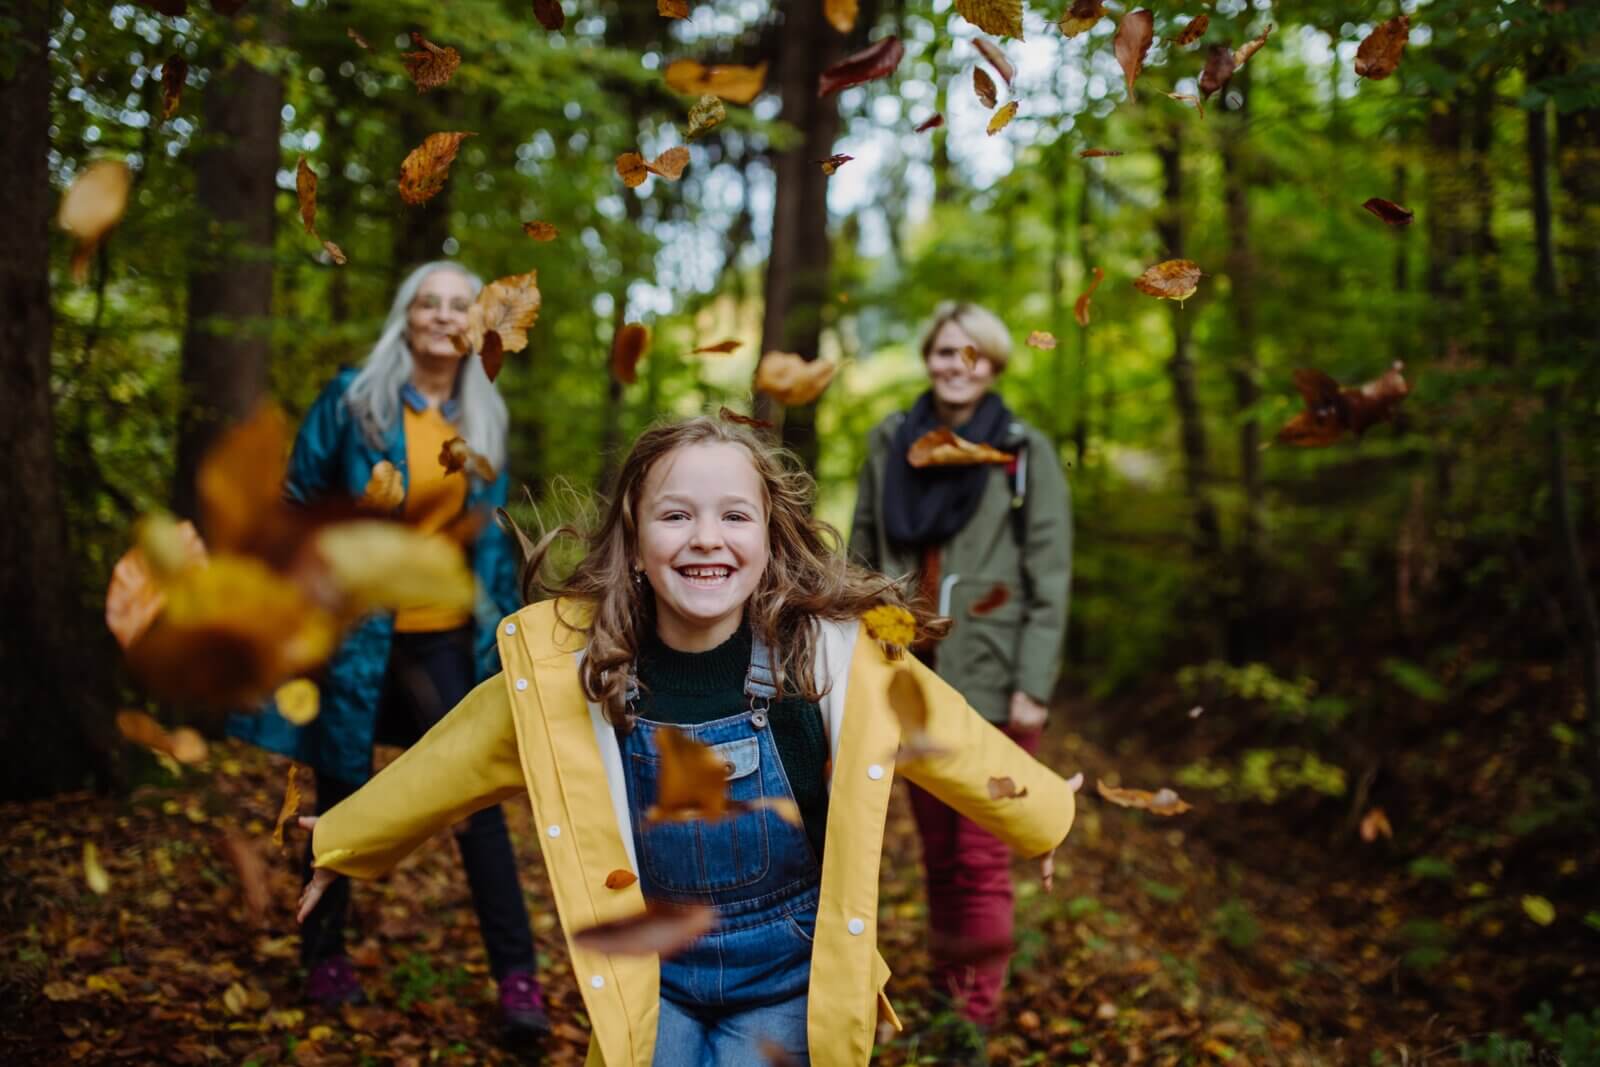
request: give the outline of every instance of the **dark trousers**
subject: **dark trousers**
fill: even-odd
[[[535,949],[503,811],[496,805],[476,813],[457,826],[455,834],[493,975],[500,980],[510,971],[535,969]],[[472,635],[469,626],[456,630],[431,633],[395,633],[378,716],[386,741],[396,727],[413,742],[445,716],[473,687],[474,672]],[[302,926],[301,961],[308,968],[331,956],[342,954],[350,900],[350,879],[341,876],[332,883]],[[319,816],[360,787],[320,774],[316,775],[316,810]],[[303,867],[303,880],[310,881],[312,857],[308,841]]]

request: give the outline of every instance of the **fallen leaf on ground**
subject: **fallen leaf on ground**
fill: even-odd
[[[1009,463],[1015,455],[1001,451],[987,444],[972,442],[958,436],[948,427],[939,427],[924,434],[908,448],[907,459],[912,467],[919,468]]]
[[[1397,69],[1409,37],[1409,18],[1405,15],[1399,15],[1380,24],[1359,44],[1354,61],[1354,71],[1358,76],[1376,80],[1386,79]]]
[[[728,64],[703,65],[694,60],[682,59],[668,64],[663,76],[667,85],[678,92],[698,97],[707,94],[716,96],[726,101],[739,104],[749,104],[764,88],[767,63],[763,62],[754,67]]]
[[[1201,13],[1191,19],[1174,40],[1176,46],[1183,47],[1193,43],[1201,38],[1208,28],[1210,19],[1209,14]]]
[[[893,73],[904,55],[904,46],[898,38],[892,35],[883,38],[866,48],[849,56],[825,69],[819,77],[817,92],[818,99],[850,87],[883,78]]]
[[[1025,343],[1030,347],[1042,350],[1054,350],[1057,346],[1057,340],[1051,332],[1035,330],[1030,332]]]
[[[1362,206],[1384,222],[1392,226],[1400,227],[1409,225],[1414,219],[1414,212],[1388,200],[1374,197],[1365,201]]]
[[[1399,404],[1409,394],[1409,386],[1403,376],[1403,364],[1398,360],[1382,376],[1358,387],[1342,387],[1329,375],[1309,367],[1295,370],[1294,381],[1306,404],[1305,410],[1294,417],[1277,433],[1276,441],[1303,447],[1320,447],[1333,444],[1349,432],[1359,436],[1373,425],[1392,418]]]
[[[1011,100],[997,110],[991,117],[987,125],[986,132],[991,137],[1005,128],[1012,120],[1016,114],[1019,106],[1019,101]]]
[[[794,353],[772,351],[765,354],[758,365],[755,378],[755,388],[786,406],[800,406],[813,402],[824,392],[838,370],[838,364],[821,360],[807,360]]]
[[[1135,98],[1134,83],[1141,71],[1145,57],[1153,40],[1153,15],[1149,10],[1141,9],[1127,14],[1120,20],[1114,40],[1114,51],[1117,61],[1123,70],[1130,99]]]
[[[649,329],[640,323],[626,323],[616,334],[613,341],[610,357],[612,375],[616,380],[625,384],[633,384],[637,379],[637,365],[647,352],[650,341]]]
[[[85,882],[89,889],[97,895],[103,896],[111,889],[110,876],[100,861],[96,844],[91,841],[84,841],[82,853],[82,864]]]
[[[1026,787],[1018,788],[1011,777],[991,777],[987,784],[988,792],[991,799],[1023,798],[1029,794]]]
[[[460,53],[453,47],[442,47],[429,41],[418,32],[412,30],[411,39],[418,51],[401,53],[401,59],[407,73],[419,94],[447,84],[458,69],[461,61]]]
[[[297,780],[298,763],[290,763],[285,791],[272,835],[273,844],[281,848],[284,842],[284,829],[287,823],[298,815],[301,795]]]
[[[1156,815],[1169,816],[1180,814],[1192,808],[1172,790],[1166,787],[1153,793],[1145,790],[1108,786],[1103,780],[1099,780],[1096,787],[1101,797],[1114,804],[1146,811]]]
[[[433,133],[407,155],[402,164],[399,182],[400,196],[406,203],[414,205],[425,203],[442,190],[462,142],[474,133],[455,131]]]
[[[1093,279],[1088,288],[1075,299],[1074,312],[1075,321],[1082,327],[1087,327],[1090,322],[1090,304],[1092,296],[1103,280],[1105,275],[1103,268],[1097,266],[1092,269]]]
[[[1360,822],[1359,831],[1361,839],[1365,842],[1372,843],[1380,837],[1387,839],[1392,839],[1393,835],[1392,827],[1382,807],[1375,807],[1366,812]]]
[[[954,6],[957,13],[984,32],[1023,40],[1024,33],[1022,19],[1023,6],[1021,0],[955,0]]]
[[[1532,895],[1524,895],[1521,899],[1521,905],[1524,912],[1532,921],[1541,926],[1548,926],[1553,923],[1556,917],[1556,910],[1550,901],[1542,896]]]
[[[1067,12],[1062,15],[1057,25],[1065,37],[1070,38],[1078,35],[1092,28],[1106,13],[1102,0],[1075,0]]]
[[[607,954],[669,957],[685,949],[714,928],[716,921],[715,909],[704,905],[674,905],[647,901],[645,912],[576,931],[572,937],[573,943],[582,949]]]
[[[1139,291],[1157,298],[1177,300],[1180,304],[1196,292],[1202,272],[1195,262],[1184,259],[1175,259],[1161,262],[1148,268],[1133,282]]]

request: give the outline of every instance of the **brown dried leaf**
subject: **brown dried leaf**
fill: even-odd
[[[903,734],[910,735],[921,734],[927,730],[928,714],[925,695],[917,675],[908,667],[899,667],[892,674],[888,692],[888,699],[891,709],[899,722]]]
[[[533,0],[532,6],[536,18],[546,30],[554,32],[561,30],[564,25],[565,17],[563,9],[559,0]]]
[[[541,221],[528,221],[523,223],[523,233],[535,241],[547,242],[555,239],[559,234],[558,228],[549,222]]]
[[[469,472],[485,481],[492,482],[495,478],[495,471],[487,458],[472,450],[462,437],[457,436],[450,439],[442,445],[438,460],[447,474]]]
[[[1148,9],[1140,9],[1127,14],[1120,20],[1114,40],[1114,50],[1117,61],[1123,70],[1130,99],[1135,99],[1134,83],[1141,71],[1144,59],[1153,41],[1153,15]]]
[[[742,343],[736,339],[729,338],[714,344],[699,347],[692,350],[692,354],[712,354],[723,355],[730,354],[738,349]]]
[[[298,815],[301,797],[297,779],[298,771],[298,763],[290,763],[286,787],[272,836],[273,844],[281,848],[284,842],[284,828],[289,821]]]
[[[606,889],[617,890],[626,888],[636,883],[638,879],[633,871],[625,869],[615,869],[608,874],[604,882]]]
[[[182,56],[175,53],[167,58],[162,65],[163,119],[170,119],[177,111],[181,103],[182,92],[185,85],[188,71],[188,64]]]
[[[858,16],[858,0],[823,0],[824,17],[839,34],[848,34],[854,29]]]
[[[403,481],[397,468],[388,460],[381,460],[372,467],[361,500],[362,505],[380,511],[392,511],[403,503],[405,490]]]
[[[298,158],[296,174],[296,190],[299,209],[305,233],[316,234],[315,223],[317,212],[318,177],[303,155]]]
[[[915,133],[922,133],[941,127],[944,123],[944,119],[941,113],[936,113],[913,128]]]
[[[997,87],[992,79],[982,68],[974,68],[973,74],[974,90],[981,104],[988,109],[994,108],[998,102]]]
[[[615,169],[628,188],[635,188],[642,184],[650,173],[649,168],[640,154],[635,152],[626,152],[617,156],[615,162]]]
[[[503,353],[521,352],[528,344],[527,330],[536,322],[542,301],[535,271],[499,278],[482,289],[468,312],[468,324],[464,339],[468,351],[482,351],[487,334],[492,331],[498,334]]]
[[[102,159],[91,163],[78,173],[62,198],[58,212],[58,225],[78,240],[72,266],[74,281],[80,285],[87,280],[89,260],[104,237],[120,220],[126,209],[131,185],[131,172],[125,163],[117,160]]]
[[[339,246],[330,240],[322,238],[322,242],[323,248],[336,265],[345,265],[348,261],[347,256]]]
[[[1155,815],[1168,816],[1180,814],[1191,809],[1191,805],[1185,802],[1171,788],[1163,788],[1153,793],[1144,790],[1109,786],[1102,780],[1098,780],[1096,788],[1102,797],[1113,804],[1147,811]]]
[[[826,68],[819,76],[817,94],[819,99],[847,88],[887,77],[895,71],[904,54],[904,46],[897,36],[890,35]]]
[[[968,344],[963,346],[959,353],[965,365],[970,369],[976,367],[981,354],[975,345]]]
[[[1276,441],[1303,447],[1321,447],[1333,444],[1349,432],[1359,436],[1373,425],[1392,418],[1399,404],[1409,394],[1409,386],[1403,376],[1403,364],[1398,360],[1382,376],[1359,387],[1342,387],[1332,378],[1319,370],[1304,368],[1295,371],[1295,382],[1306,404],[1306,409],[1292,419],[1277,434]]]
[[[1051,332],[1035,330],[1030,332],[1025,343],[1030,347],[1042,350],[1054,350],[1057,346],[1057,340]]]
[[[1007,463],[1016,458],[1013,454],[1001,451],[987,444],[971,442],[958,436],[948,427],[939,427],[925,434],[911,445],[907,454],[907,460],[913,468],[945,466],[964,466]]]
[[[688,947],[711,930],[716,924],[716,910],[703,904],[682,906],[648,901],[643,913],[576,931],[572,936],[573,943],[582,949],[607,954],[670,957]]]
[[[1370,843],[1374,842],[1380,837],[1387,839],[1392,839],[1393,835],[1392,827],[1382,807],[1374,807],[1365,813],[1360,823],[1359,831],[1361,839],[1365,842]]]
[[[1009,601],[1010,595],[1009,588],[1003,583],[996,583],[978,600],[969,607],[969,615],[976,617],[981,617],[991,614]]]
[[[660,16],[673,19],[687,19],[690,14],[688,0],[657,0],[657,9]]]
[[[347,36],[361,48],[368,51],[373,51],[372,47],[368,41],[357,31],[353,28],[347,27]]]
[[[1203,13],[1193,17],[1174,40],[1176,46],[1182,47],[1192,44],[1203,36],[1209,25],[1210,18],[1208,14]]]
[[[1070,38],[1085,32],[1093,27],[1106,13],[1102,0],[1074,0],[1071,7],[1058,21],[1058,26],[1065,37]]]
[[[1235,70],[1242,68],[1249,59],[1264,46],[1274,27],[1270,23],[1259,36],[1247,42],[1235,51],[1233,55]]]
[[[486,330],[480,350],[480,359],[486,375],[491,382],[496,380],[503,366],[504,358],[504,347],[500,334],[495,330]]]
[[[825,175],[832,175],[844,164],[850,161],[855,157],[845,154],[836,154],[825,159],[816,161]]]
[[[1198,81],[1198,85],[1202,99],[1207,99],[1212,95],[1224,88],[1231,79],[1235,68],[1234,52],[1227,44],[1214,44],[1208,49],[1206,62]]]
[[[1022,0],[955,0],[954,6],[957,13],[986,33],[1023,39]]]
[[[676,181],[680,179],[685,168],[690,160],[689,150],[683,146],[676,146],[663,151],[657,158],[646,165],[647,170],[669,181]]]
[[[723,406],[719,410],[718,417],[727,421],[746,426],[759,431],[771,431],[776,428],[771,422],[742,414]]]
[[[748,104],[763,90],[768,63],[764,62],[754,67],[725,64],[705,66],[694,60],[682,59],[669,64],[664,73],[664,79],[669,87],[680,93],[697,96],[711,94],[731,103]]]
[[[990,137],[1001,131],[1011,122],[1019,107],[1019,101],[1011,100],[999,108],[991,117],[987,125],[987,133]]]
[[[1175,259],[1161,262],[1149,268],[1134,281],[1135,286],[1142,292],[1157,298],[1178,300],[1180,304],[1196,292],[1202,272],[1195,262],[1184,259]]]
[[[1389,200],[1373,197],[1363,203],[1363,207],[1386,223],[1392,226],[1400,227],[1409,225],[1414,219],[1413,212]]]
[[[1097,266],[1092,269],[1093,280],[1085,291],[1077,297],[1074,306],[1074,318],[1081,327],[1088,327],[1090,320],[1090,303],[1092,296],[1103,280],[1105,275],[1103,268]]]
[[[460,146],[466,138],[476,134],[470,132],[439,132],[428,135],[421,145],[411,151],[402,163],[399,184],[400,197],[408,204],[418,205],[426,202],[442,190]]]
[[[447,84],[460,66],[461,54],[453,47],[441,47],[429,41],[418,32],[412,31],[411,38],[418,51],[402,53],[401,60],[418,93],[423,93]]]
[[[821,360],[807,360],[794,353],[771,351],[765,354],[758,365],[755,377],[755,388],[786,406],[801,406],[815,401],[828,386],[838,369],[838,364]]]
[[[1015,75],[1015,69],[1004,53],[1001,47],[985,38],[979,37],[974,40],[975,47],[996,70],[1009,87],[1013,82]]]
[[[1380,81],[1390,76],[1398,67],[1409,37],[1409,18],[1403,14],[1379,24],[1359,45],[1354,62],[1354,71],[1359,76]]]
[[[656,732],[660,769],[656,802],[645,813],[645,822],[703,820],[718,820],[731,812],[726,792],[727,769],[723,760],[710,747],[691,738],[674,728],[664,727]]]
[[[160,579],[189,565],[204,563],[207,551],[193,524],[187,520],[176,522],[146,519],[140,524],[139,543],[123,555],[114,566],[107,593],[105,614],[107,625],[123,649],[130,648],[148,629],[167,604]],[[161,552],[171,558],[151,560],[151,552]],[[157,526],[165,546],[156,544]]]
[[[711,94],[704,94],[690,109],[688,113],[689,124],[685,131],[685,139],[692,139],[722,123],[726,118],[726,109],[721,99]]]
[[[1028,795],[1027,787],[1018,788],[1011,777],[991,777],[987,784],[989,796],[993,799],[1022,798]]]
[[[1204,103],[1197,95],[1174,92],[1168,92],[1164,95],[1175,101],[1188,104],[1194,107],[1200,115],[1203,120],[1204,116]]]
[[[1097,148],[1089,148],[1080,151],[1078,154],[1080,158],[1104,158],[1121,156],[1125,152],[1118,150],[1112,150]]]
[[[614,336],[611,352],[611,371],[614,378],[624,384],[633,384],[637,379],[637,365],[647,352],[650,341],[649,329],[640,323],[626,323]]]

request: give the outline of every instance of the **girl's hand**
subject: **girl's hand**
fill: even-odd
[[[1053,891],[1054,853],[1054,849],[1039,858],[1039,866],[1043,888],[1046,893]]]
[[[1019,691],[1014,693],[1011,699],[1009,711],[1009,725],[1016,729],[1032,730],[1044,728],[1048,713],[1048,707],[1025,693]]]
[[[296,917],[296,921],[303,924],[326,890],[337,877],[336,872],[323,868],[314,869],[312,877],[304,888],[300,897]],[[298,820],[299,827],[311,832],[318,820],[318,816],[301,816]]]

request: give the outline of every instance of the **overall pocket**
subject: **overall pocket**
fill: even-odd
[[[645,823],[643,814],[655,803],[661,760],[634,752],[629,766],[635,800],[634,819],[639,831],[640,860],[648,879],[664,892],[691,896],[752,885],[766,876],[770,867],[770,850],[765,811],[745,812],[718,820]],[[751,802],[760,795],[760,742],[753,737],[711,746],[728,769],[728,795],[732,801]]]

